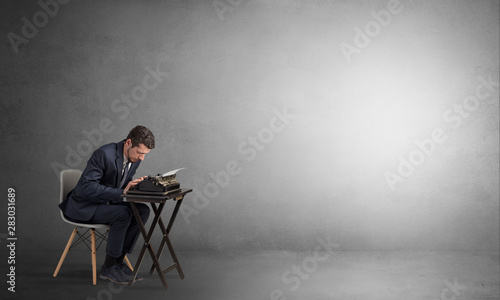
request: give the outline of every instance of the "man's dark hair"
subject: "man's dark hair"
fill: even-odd
[[[155,138],[152,132],[147,128],[143,126],[139,125],[138,125],[132,129],[129,133],[127,137],[127,139],[131,139],[132,143],[132,147],[136,147],[140,144],[144,144],[147,148],[152,149],[154,149],[155,145]]]

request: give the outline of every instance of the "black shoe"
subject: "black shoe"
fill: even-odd
[[[133,272],[123,261],[122,263],[118,263],[118,266],[121,268],[122,272],[130,278],[132,277],[133,273]],[[139,281],[143,280],[143,277],[138,274],[137,273],[135,280],[135,281]]]
[[[118,265],[120,264],[116,264],[110,267],[106,267],[102,266],[100,274],[100,278],[103,279],[107,279],[113,282],[120,284],[128,284],[129,280],[130,280],[131,276],[127,275],[123,272],[121,267]]]

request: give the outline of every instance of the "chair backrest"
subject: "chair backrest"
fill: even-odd
[[[78,182],[79,178],[81,177],[82,171],[75,169],[62,170],[60,176],[60,202],[64,201],[68,193],[75,187]],[[102,224],[78,223],[67,220],[62,211],[63,210],[59,210],[62,218],[65,222],[81,227],[94,228],[94,229],[99,228],[108,228],[110,225]]]
[[[60,202],[64,201],[66,196],[76,185],[80,177],[81,177],[82,171],[75,169],[69,169],[61,171],[60,178]]]

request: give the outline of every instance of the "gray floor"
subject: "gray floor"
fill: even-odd
[[[137,283],[132,287],[115,285],[100,279],[95,287],[91,284],[90,253],[75,250],[70,253],[57,278],[51,277],[61,252],[28,252],[18,251],[16,262],[16,294],[9,293],[4,279],[0,294],[2,299],[70,299],[76,300],[133,299],[137,300],[156,299],[232,299],[312,299],[325,300],[346,299],[379,300],[424,299],[469,299],[500,299],[499,252],[353,252],[317,253],[320,262],[312,252],[269,252],[230,254],[190,252],[180,252],[178,255],[186,275],[182,281],[174,271],[167,274],[169,289],[165,291],[156,275],[145,274],[144,270],[150,266],[151,259],[147,259],[140,269],[146,280]],[[98,265],[102,265],[102,253],[99,249]],[[161,261],[164,266],[171,262],[164,257]],[[131,260],[136,261],[133,254]]]

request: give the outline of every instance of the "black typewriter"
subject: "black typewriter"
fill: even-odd
[[[148,176],[143,180],[134,186],[131,187],[127,193],[130,194],[140,194],[159,195],[163,195],[172,194],[180,191],[180,183],[175,178],[176,174],[165,176],[159,174],[155,176]]]

